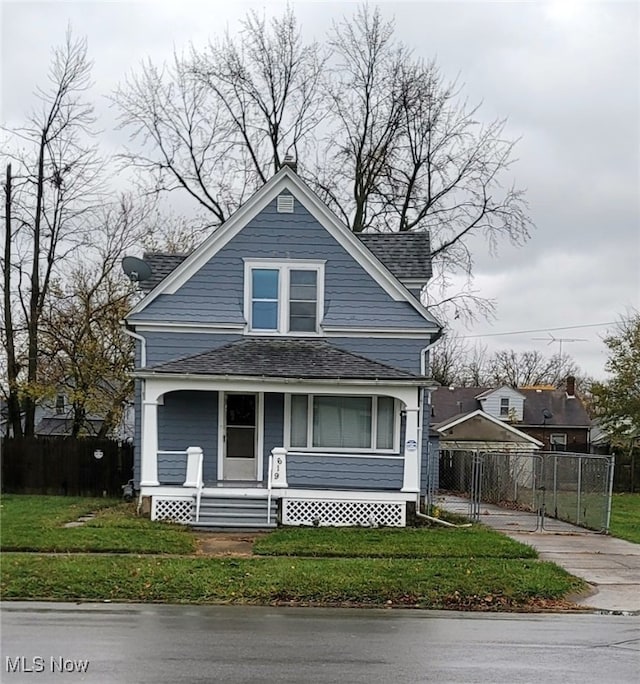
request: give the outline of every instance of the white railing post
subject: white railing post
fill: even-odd
[[[201,447],[188,447],[186,451],[187,457],[186,478],[184,484],[185,487],[192,487],[196,488],[196,523],[199,522],[200,505],[203,486],[203,451]]]
[[[287,477],[287,470],[286,457],[287,453],[286,449],[280,447],[272,448],[272,486],[276,488],[288,488]]]
[[[284,488],[288,487],[286,472],[286,449],[277,447],[272,449],[269,455],[268,466],[268,479],[267,483],[268,487],[267,508],[267,524],[270,524],[271,518],[271,511],[272,491],[273,487]]]

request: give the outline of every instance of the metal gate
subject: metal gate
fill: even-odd
[[[520,452],[451,449],[439,451],[439,490],[432,489],[427,494],[427,503],[487,524],[498,529],[541,530],[556,531],[569,530],[565,523],[577,525],[599,532],[608,532],[615,458],[609,456],[560,452]]]

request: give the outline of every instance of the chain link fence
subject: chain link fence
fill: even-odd
[[[523,453],[454,449],[439,451],[439,490],[427,491],[427,505],[441,505],[448,510],[478,521],[491,514],[491,526],[508,529],[517,523],[520,529],[545,529],[551,531],[561,529],[561,523],[566,522],[600,532],[608,532],[614,465],[613,456],[555,452],[529,452]]]

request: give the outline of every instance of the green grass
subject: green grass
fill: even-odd
[[[410,558],[536,558],[536,552],[530,547],[482,526],[461,529],[443,528],[366,529],[358,528],[298,528],[280,529],[256,541],[253,552],[263,555],[321,557]]]
[[[610,528],[611,535],[636,543],[640,543],[640,494],[634,494],[624,493],[624,494],[613,494]]]
[[[420,528],[416,529],[303,528],[278,530],[257,540],[255,550],[262,557],[242,558],[194,556],[196,536],[183,527],[157,523],[136,516],[132,506],[102,499],[89,499],[7,495],[1,499],[1,594],[4,599],[167,602],[172,603],[216,603],[402,606],[488,610],[509,610],[563,605],[564,596],[584,590],[584,583],[554,565],[537,561],[535,551],[483,526],[461,529]],[[91,511],[97,516],[82,527],[64,529],[63,524]]]
[[[567,593],[583,590],[584,584],[553,564],[524,559],[343,559],[257,558],[248,559],[133,556],[108,556],[80,557],[5,553],[0,560],[2,597],[6,599],[101,600],[181,603],[310,604],[334,605],[411,606],[426,608],[459,608],[493,610],[523,608],[561,600]]]
[[[106,499],[46,496],[3,495],[0,504],[0,547],[5,551],[70,552],[157,553],[179,554],[194,553],[196,546],[195,537],[181,526],[154,522],[134,515],[134,505]],[[92,512],[97,513],[96,517],[81,527],[65,528],[64,524]]]

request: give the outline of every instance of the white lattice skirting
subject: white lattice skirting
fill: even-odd
[[[406,526],[406,503],[400,502],[352,501],[326,500],[309,500],[284,498],[282,505],[282,524],[294,526],[306,525],[329,526],[393,526],[402,527]]]
[[[184,524],[191,524],[193,521],[193,498],[180,498],[174,497],[170,498],[158,497],[154,496],[153,499],[151,517],[152,520],[161,520]]]

